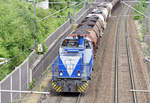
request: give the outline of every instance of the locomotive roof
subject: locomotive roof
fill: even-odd
[[[80,35],[83,34],[89,34],[91,33],[85,30],[77,30],[72,33],[74,34]]]

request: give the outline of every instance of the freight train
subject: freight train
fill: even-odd
[[[110,2],[104,2],[97,5],[91,12],[91,13],[86,16],[77,27],[77,29],[70,34],[68,34],[68,36],[64,38],[59,49],[59,54],[52,64],[52,83],[51,81],[52,90],[59,93],[62,92],[73,92],[86,93],[88,88],[89,83],[91,79],[91,74],[93,69],[93,65],[94,59],[96,55],[96,51],[98,47],[98,45],[103,34],[104,29],[106,28],[106,24],[107,20],[111,15],[111,12],[114,7],[121,1],[119,0],[114,0]]]

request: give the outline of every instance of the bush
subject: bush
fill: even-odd
[[[35,86],[36,81],[34,79],[33,81],[29,83],[29,89],[31,89],[32,90]]]
[[[146,1],[145,0],[141,0],[141,2],[136,4],[135,9],[139,11],[144,14],[145,10],[145,9],[147,6]],[[143,20],[144,16],[135,11],[133,19],[136,20]]]

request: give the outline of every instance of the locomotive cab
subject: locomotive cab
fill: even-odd
[[[54,60],[52,71],[53,75],[52,79],[56,84],[62,88],[61,91],[57,90],[55,91],[60,92],[78,92],[82,90],[79,90],[80,86],[81,86],[86,83],[90,78],[90,74],[92,69],[93,61],[93,49],[91,41],[87,38],[79,35],[80,36],[67,37],[62,41],[61,46],[59,50],[59,55],[55,61]]]

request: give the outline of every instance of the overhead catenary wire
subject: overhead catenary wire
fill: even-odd
[[[5,64],[7,64],[11,62],[13,58],[14,60],[15,58],[23,55],[24,53],[24,56],[27,56],[27,54],[23,52],[23,53],[15,55],[16,56],[10,57],[11,58],[4,60],[6,61],[0,62],[0,70],[4,65]],[[29,48],[27,48],[23,51],[29,50]],[[1,66],[2,64],[3,66]]]
[[[59,18],[68,18],[68,16],[63,16],[55,15],[57,16],[52,16],[50,17]]]
[[[50,17],[55,15],[64,10],[68,8],[68,5],[67,7],[64,8],[59,10],[60,11],[56,11],[56,12],[45,17],[39,20],[38,22],[40,22]],[[70,6],[69,6],[70,7],[74,5],[74,4]]]
[[[74,4],[75,3],[79,3],[77,2],[67,1],[69,2],[37,2],[40,3],[53,4],[65,4],[70,3]]]
[[[46,16],[38,21],[39,22],[43,21],[44,20],[57,14],[61,12],[62,11],[63,11],[68,8],[74,6],[76,6],[76,7],[82,4],[84,2],[82,2],[77,5],[76,4],[72,4],[72,5],[68,7],[68,6],[64,8],[59,10],[60,11],[57,11],[54,13],[47,16]]]
[[[68,18],[68,16],[60,16],[60,15],[56,15],[56,16],[50,16],[55,18]],[[80,3],[80,5],[76,5],[76,7],[80,6],[82,3]],[[75,15],[72,15],[75,16]],[[75,9],[75,8],[74,9]],[[74,13],[73,13],[74,14]]]
[[[0,62],[0,65],[8,63],[10,61],[2,61],[4,62]]]
[[[129,1],[125,1],[123,2],[134,3],[139,3],[141,1],[131,1],[127,0]],[[150,1],[145,1],[145,3],[150,3]]]
[[[0,60],[4,61],[2,60],[8,60],[5,58],[0,58]]]
[[[123,1],[120,2],[122,3],[130,8],[134,10],[145,17],[146,18],[150,19],[150,17],[139,11],[135,9],[135,8]]]

